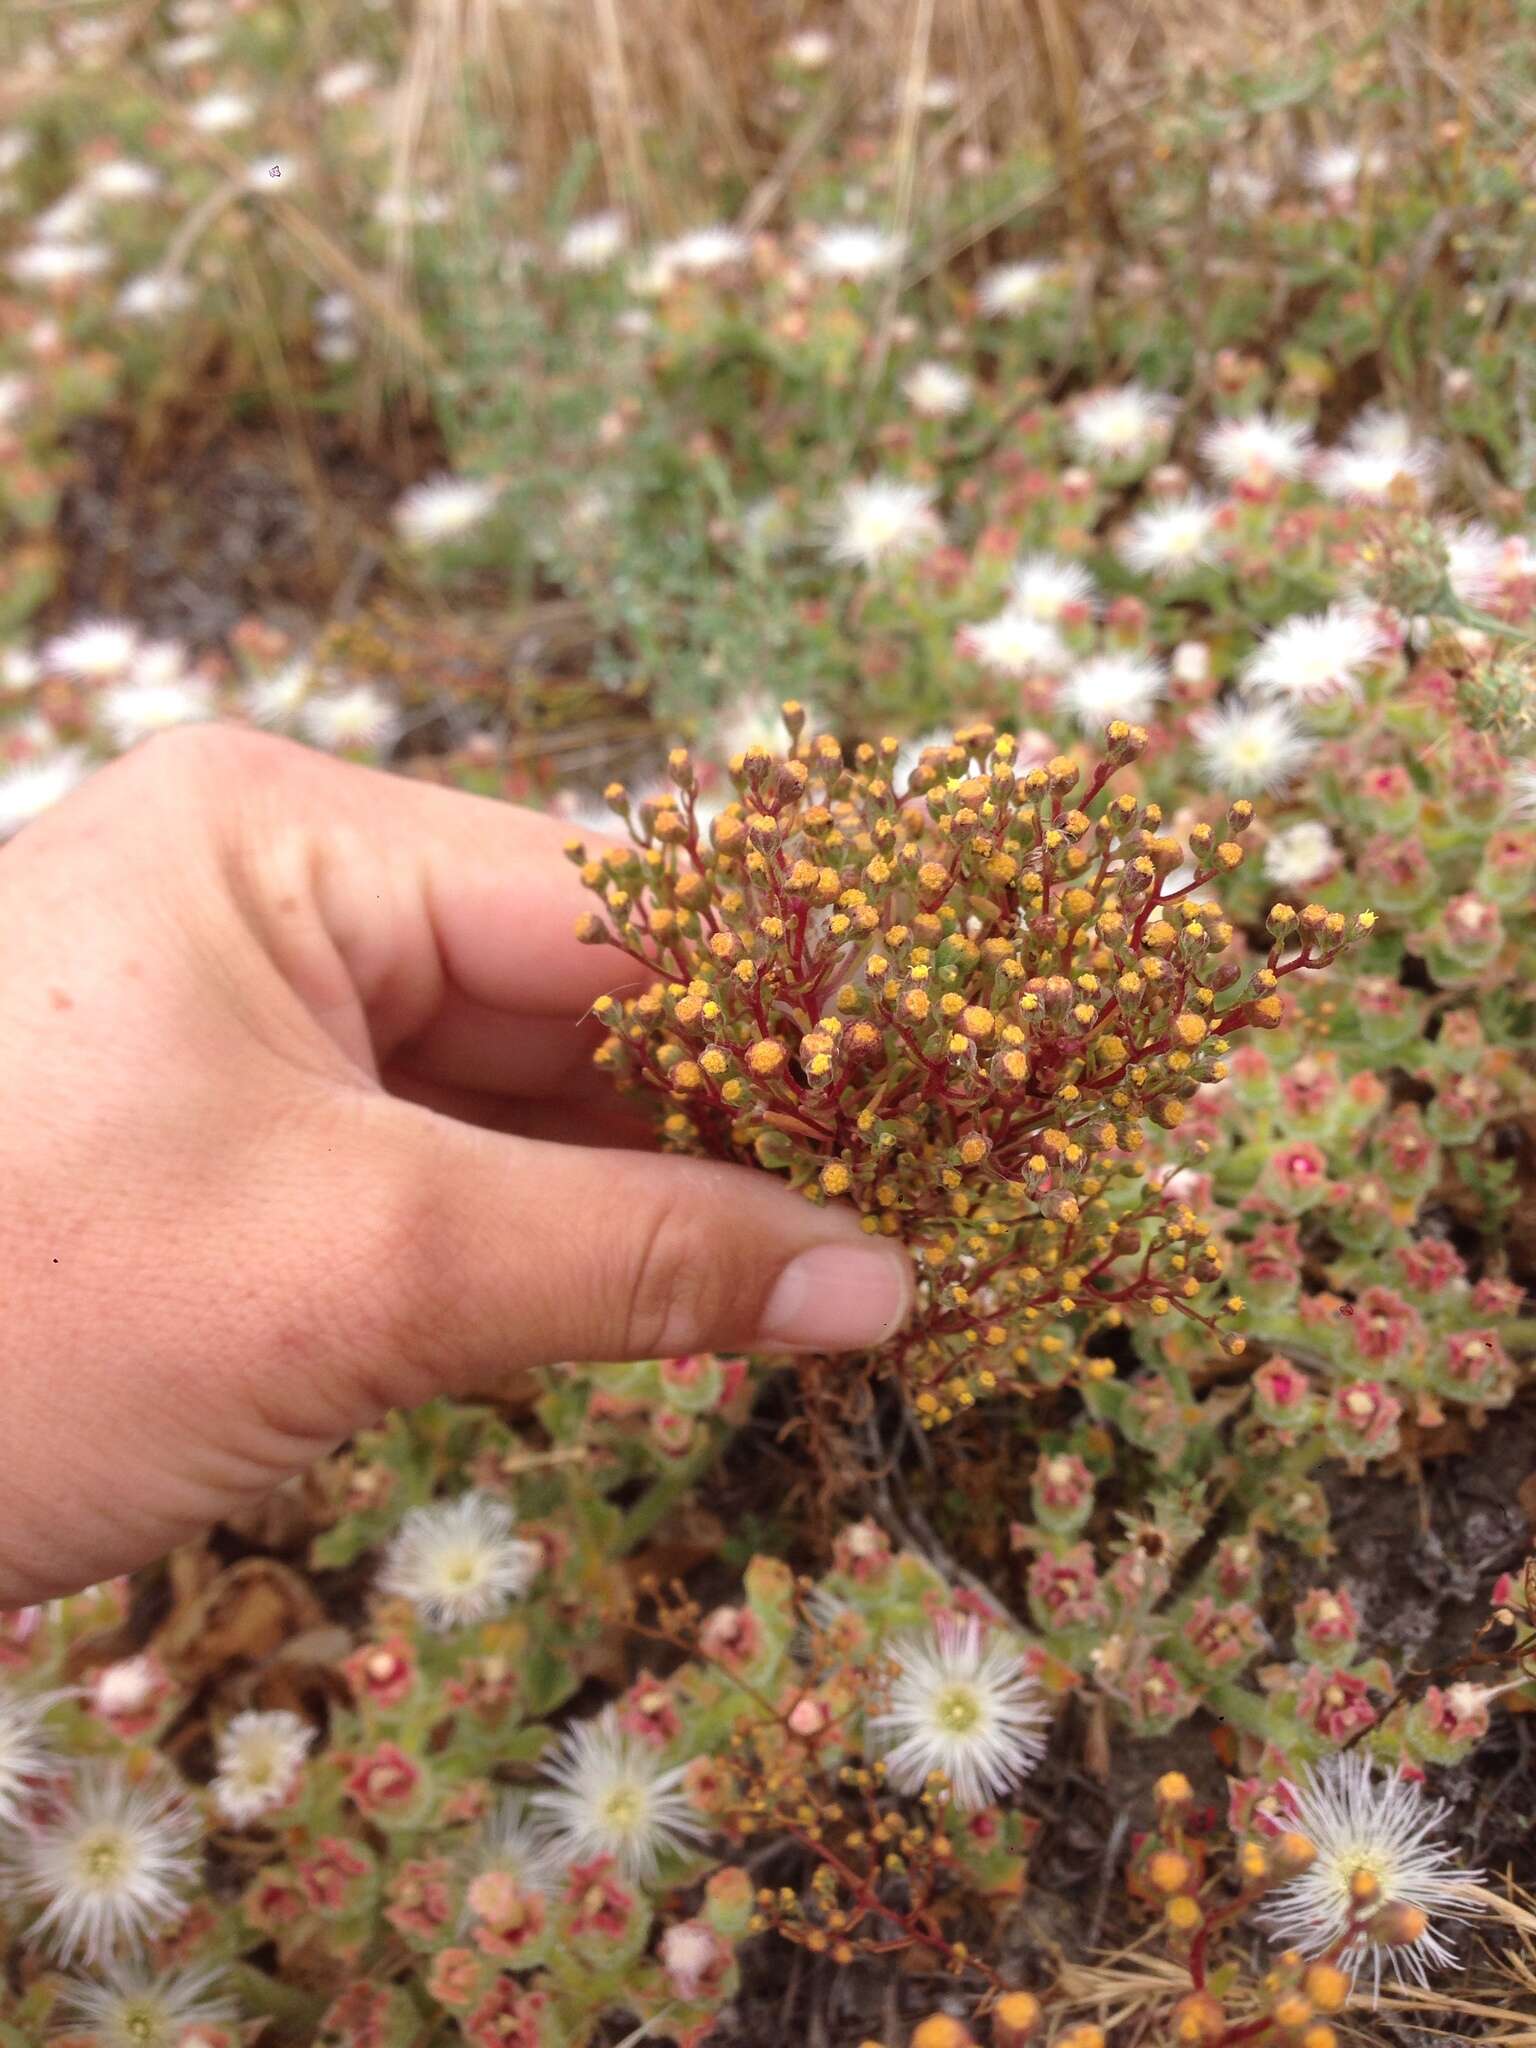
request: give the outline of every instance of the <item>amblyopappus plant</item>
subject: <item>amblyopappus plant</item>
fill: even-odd
[[[1146,1173],[1145,1125],[1176,1130],[1202,1084],[1223,1079],[1233,1039],[1284,1022],[1286,977],[1328,964],[1373,918],[1279,904],[1268,915],[1269,949],[1259,955],[1207,891],[1241,864],[1251,804],[1232,805],[1225,835],[1202,823],[1182,841],[1165,832],[1162,809],[1110,784],[1147,746],[1144,729],[1113,721],[1096,760],[1063,755],[1021,773],[1014,739],[976,725],[906,766],[894,739],[846,753],[831,735],[808,736],[800,705],[786,704],[787,751],[753,745],[729,763],[735,798],[704,828],[694,763],[681,748],[668,757],[673,796],[632,803],[617,785],[606,794],[635,844],[591,856],[579,841],[568,849],[603,906],[580,921],[582,939],[615,947],[653,977],[638,994],[602,998],[597,1013],[611,1029],[596,1058],[625,1089],[654,1103],[668,1146],[778,1170],[812,1201],[848,1200],[871,1231],[902,1239],[918,1263],[918,1310],[875,1363],[899,1373],[925,1426],[944,1422],[984,1397],[1093,1370],[1083,1345],[1130,1315],[1179,1312],[1235,1357],[1244,1341],[1225,1327],[1243,1303],[1220,1292],[1222,1261],[1205,1224]]]

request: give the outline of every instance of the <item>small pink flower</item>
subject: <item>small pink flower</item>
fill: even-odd
[[[567,1930],[574,1939],[594,1938],[612,1942],[626,1934],[638,1905],[637,1894],[621,1879],[613,1857],[600,1856],[586,1863],[572,1864],[567,1875],[564,1903],[567,1915]]]
[[[123,1739],[132,1739],[146,1732],[155,1722],[163,1705],[175,1689],[170,1675],[154,1655],[146,1653],[101,1668],[91,1680],[90,1710]]]
[[[1038,1509],[1048,1514],[1075,1516],[1086,1513],[1094,1498],[1094,1479],[1086,1463],[1077,1455],[1058,1453],[1043,1457],[1036,1464],[1032,1484]]]
[[[523,1989],[515,1978],[503,1974],[460,2023],[472,2048],[540,2048],[544,2037],[544,2014],[549,2001],[547,1992]]]
[[[426,1981],[427,1992],[436,2002],[450,2009],[460,2009],[468,2005],[478,1992],[483,1978],[483,1967],[471,1950],[460,1947],[451,1947],[439,1951],[434,1957]]]
[[[1037,1610],[1043,1627],[1065,1629],[1104,1621],[1107,1613],[1099,1587],[1098,1573],[1091,1546],[1081,1542],[1059,1557],[1047,1555],[1038,1558],[1029,1570],[1028,1589],[1031,1606]]]
[[[1310,1591],[1296,1604],[1295,1615],[1298,1634],[1304,1642],[1315,1649],[1331,1651],[1352,1646],[1359,1638],[1360,1617],[1348,1590],[1316,1588]]]
[[[1356,1299],[1354,1316],[1348,1319],[1348,1329],[1356,1356],[1373,1362],[1394,1361],[1400,1364],[1415,1362],[1422,1354],[1427,1340],[1423,1320],[1417,1312],[1392,1290],[1382,1285],[1368,1288]]]
[[[295,1872],[298,1883],[310,1905],[322,1913],[339,1914],[355,1902],[363,1880],[372,1875],[373,1861],[342,1837],[322,1836],[313,1853],[298,1863]]]
[[[835,1539],[833,1550],[834,1570],[861,1583],[867,1583],[882,1576],[890,1564],[892,1554],[889,1539],[874,1521],[867,1519],[846,1526]]]
[[[409,1696],[416,1682],[417,1666],[413,1649],[403,1636],[395,1634],[378,1643],[365,1643],[343,1660],[341,1668],[354,1697],[361,1704],[385,1710],[399,1705]]]
[[[430,1940],[448,1923],[452,1909],[449,1860],[440,1857],[428,1860],[405,1861],[388,1886],[388,1901],[383,1917],[401,1933]]]
[[[1328,1409],[1329,1421],[1341,1439],[1351,1446],[1383,1453],[1395,1444],[1398,1424],[1402,1414],[1402,1403],[1377,1380],[1359,1380],[1339,1388],[1331,1398]]]
[[[1419,1705],[1419,1715],[1430,1733],[1441,1740],[1458,1745],[1475,1743],[1487,1734],[1489,1726],[1488,1705],[1496,1695],[1494,1689],[1481,1687],[1466,1681],[1459,1681],[1444,1689],[1431,1684]]]
[[[674,1924],[665,1931],[660,1944],[660,1957],[672,1994],[685,2003],[695,2003],[716,1997],[733,1963],[733,1951],[711,1927],[698,1919]]]
[[[1466,1280],[1465,1263],[1450,1242],[1444,1238],[1428,1237],[1398,1249],[1394,1255],[1405,1285],[1415,1292],[1428,1295],[1442,1294]]]
[[[474,1877],[465,1895],[470,1911],[477,1917],[472,1936],[477,1946],[488,1956],[507,1959],[513,1963],[542,1939],[548,1920],[547,1900],[538,1891],[519,1885],[509,1872],[493,1869]]]
[[[721,1662],[729,1669],[739,1671],[751,1665],[762,1652],[763,1634],[760,1621],[751,1609],[723,1606],[713,1611],[704,1621],[699,1631],[699,1646],[705,1653]]]
[[[331,2003],[320,2021],[322,2032],[336,2036],[348,2048],[384,2048],[390,2031],[391,1997],[388,1991],[365,1982],[356,1982],[349,1986]]]
[[[245,1920],[259,1930],[273,1935],[303,1915],[307,1899],[292,1874],[279,1864],[265,1869],[250,1885],[242,1898],[241,1907]]]
[[[345,1781],[346,1792],[362,1812],[371,1816],[397,1815],[412,1806],[423,1785],[423,1774],[420,1766],[394,1742],[383,1742],[373,1751],[358,1758]]]
[[[1282,1425],[1297,1421],[1307,1413],[1312,1400],[1312,1384],[1307,1374],[1287,1359],[1276,1356],[1256,1370],[1252,1382],[1257,1406],[1266,1419]]]
[[[1297,1713],[1315,1732],[1336,1744],[1341,1744],[1354,1735],[1374,1725],[1377,1716],[1363,1681],[1346,1672],[1333,1671],[1314,1666],[1307,1670],[1297,1696]]]
[[[823,1733],[829,1722],[829,1713],[824,1703],[807,1693],[799,1698],[789,1712],[786,1724],[793,1735],[802,1740],[811,1740]]]
[[[1495,1333],[1488,1328],[1452,1333],[1446,1340],[1445,1376],[1471,1397],[1486,1396],[1499,1392],[1513,1381],[1514,1371],[1512,1363]]]
[[[646,1746],[659,1750],[664,1748],[680,1733],[682,1724],[672,1695],[665,1682],[643,1671],[617,1702],[619,1726]]]

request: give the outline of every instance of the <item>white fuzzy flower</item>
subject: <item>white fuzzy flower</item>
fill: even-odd
[[[43,665],[36,655],[24,646],[10,646],[0,653],[0,693],[17,694],[31,690],[42,677]]]
[[[934,509],[934,489],[921,483],[878,477],[865,482],[852,482],[844,487],[836,506],[826,552],[833,561],[872,570],[885,563],[903,560],[940,543],[944,530]]]
[[[219,54],[220,45],[218,37],[208,32],[197,32],[162,42],[154,50],[154,59],[159,65],[172,70],[186,69],[205,63]]]
[[[0,771],[0,843],[77,787],[89,770],[90,762],[82,749],[68,747]]]
[[[488,480],[442,474],[411,487],[395,506],[393,515],[396,531],[407,546],[426,548],[459,538],[484,521],[500,497],[500,486]]]
[[[1167,685],[1164,667],[1153,657],[1128,651],[1111,651],[1088,658],[1069,673],[1060,693],[1060,704],[1072,715],[1082,733],[1097,739],[1110,721],[1123,720],[1135,724],[1146,722]]]
[[[1536,819],[1536,762],[1527,761],[1512,769],[1508,784],[1510,794],[1508,807],[1509,815],[1521,820]]]
[[[811,235],[807,248],[807,260],[812,273],[823,279],[862,282],[894,270],[903,260],[906,250],[905,238],[868,223],[850,222],[822,226]]]
[[[1291,481],[1302,474],[1312,449],[1312,436],[1305,422],[1256,411],[1243,417],[1224,420],[1209,428],[1201,439],[1200,451],[1209,468],[1224,481],[1234,484],[1264,485],[1274,481]]]
[[[475,1876],[493,1872],[509,1877],[521,1891],[547,1895],[552,1891],[564,1865],[562,1854],[547,1832],[530,1820],[527,1796],[521,1793],[505,1794],[482,1822],[465,1857],[465,1868]]]
[[[1386,637],[1377,622],[1365,611],[1337,605],[1320,614],[1294,616],[1277,625],[1247,659],[1240,674],[1244,690],[1259,696],[1306,705],[1323,703],[1342,694],[1358,699],[1363,675],[1389,652]]]
[[[1347,144],[1334,144],[1307,150],[1302,158],[1302,175],[1305,183],[1315,190],[1332,193],[1354,187],[1366,166],[1366,160],[1362,150]]]
[[[1171,436],[1176,407],[1172,398],[1135,384],[1092,392],[1077,402],[1071,417],[1070,438],[1080,458],[1089,465],[1109,466],[1127,463],[1143,464],[1165,451]]]
[[[0,427],[8,427],[20,416],[30,399],[33,387],[29,379],[17,373],[0,374]]]
[[[386,1551],[378,1581],[381,1592],[408,1600],[428,1626],[443,1631],[489,1619],[527,1591],[543,1558],[537,1546],[514,1536],[515,1518],[509,1505],[491,1496],[471,1490],[454,1500],[411,1509]]]
[[[42,1731],[44,1718],[53,1701],[53,1695],[24,1696],[0,1686],[0,1827],[12,1827],[22,1818],[26,1796],[32,1782],[45,1776],[55,1765]],[[0,838],[4,838],[3,812],[0,812]],[[0,804],[3,800],[4,781],[0,778]]]
[[[1022,557],[1010,574],[1010,607],[1039,620],[1059,625],[1069,608],[1091,615],[1096,599],[1096,588],[1091,574],[1081,564],[1043,553]]]
[[[36,241],[18,248],[7,261],[12,279],[24,286],[68,286],[100,275],[111,262],[111,252],[104,245],[62,241]]]
[[[1289,783],[1315,750],[1315,742],[1298,730],[1283,704],[1253,703],[1239,699],[1196,714],[1190,721],[1190,731],[1197,748],[1202,773],[1209,786],[1233,797],[1247,797],[1276,790]]]
[[[276,728],[285,727],[295,716],[304,702],[314,678],[312,666],[308,657],[294,657],[274,671],[254,679],[241,692],[241,703],[248,716],[259,725]]]
[[[1402,415],[1380,407],[1372,407],[1353,422],[1342,444],[1321,456],[1316,465],[1316,481],[1325,494],[1333,498],[1369,502],[1383,501],[1399,478],[1410,480],[1426,493],[1432,487],[1439,464],[1439,450],[1432,441],[1415,439],[1411,423]]]
[[[744,263],[751,254],[751,241],[745,234],[722,224],[697,228],[654,248],[634,280],[636,288],[650,295],[666,291],[679,276],[703,276]]]
[[[378,68],[368,59],[355,59],[332,66],[316,79],[316,96],[326,105],[342,105],[356,100],[371,90],[378,80]]]
[[[139,630],[128,621],[98,616],[80,622],[46,643],[41,656],[44,669],[84,682],[112,681],[128,672],[141,643]]]
[[[160,173],[148,164],[125,157],[115,157],[93,167],[83,180],[83,190],[98,200],[112,202],[128,201],[152,196],[160,190],[162,182]]]
[[[232,91],[222,90],[213,92],[192,103],[187,110],[187,119],[194,128],[207,135],[219,135],[232,132],[249,125],[257,113],[256,104],[245,95]]]
[[[1026,1778],[1043,1756],[1048,1715],[1040,1691],[1024,1667],[1019,1647],[1000,1637],[988,1642],[979,1618],[946,1616],[923,1638],[890,1646],[899,1670],[887,1708],[872,1717],[871,1728],[886,1747],[886,1776],[899,1792],[919,1793],[936,1771],[945,1774],[956,1806],[971,1811],[1000,1800]]]
[[[131,280],[122,289],[116,303],[117,312],[125,318],[151,320],[168,317],[184,310],[191,304],[194,296],[193,289],[184,277],[172,272],[149,271]]]
[[[706,1830],[679,1788],[684,1774],[682,1767],[663,1768],[651,1751],[642,1748],[621,1729],[613,1708],[569,1728],[543,1767],[556,1788],[534,1794],[533,1806],[549,1822],[557,1849],[573,1861],[611,1854],[628,1876],[644,1879],[653,1876],[663,1854],[685,1850],[690,1842],[702,1838]]]
[[[1460,527],[1443,530],[1441,536],[1446,552],[1448,581],[1454,594],[1467,606],[1478,610],[1500,600],[1513,558],[1508,538],[1481,521]]]
[[[149,736],[183,725],[211,719],[218,714],[212,686],[202,677],[185,676],[175,681],[129,681],[108,685],[97,694],[94,706],[97,725],[114,747],[123,752]]]
[[[34,1823],[18,1838],[10,1859],[13,1895],[37,1911],[34,1929],[63,1963],[78,1957],[97,1964],[123,1945],[139,1945],[147,1935],[179,1917],[197,1869],[192,1851],[201,1831],[198,1816],[177,1788],[132,1782],[120,1766],[96,1761],[78,1767],[69,1794],[45,1821]]]
[[[627,243],[627,229],[622,216],[616,212],[608,211],[574,220],[566,230],[558,247],[559,262],[566,270],[584,273],[596,272],[605,268],[619,256]]]
[[[1458,1868],[1454,1850],[1430,1840],[1447,1810],[1406,1778],[1378,1775],[1365,1752],[1346,1752],[1326,1758],[1298,1790],[1288,1831],[1300,1836],[1316,1852],[1312,1865],[1273,1894],[1262,1915],[1276,1940],[1314,1956],[1344,1945],[1338,1962],[1355,1976],[1369,1959],[1374,1988],[1378,1994],[1384,1962],[1397,1981],[1427,1984],[1431,1969],[1455,1967],[1455,1954],[1434,1923],[1468,1919],[1481,1910],[1469,1890],[1481,1874]]]
[[[95,219],[96,205],[94,196],[87,186],[82,184],[67,192],[51,205],[34,216],[32,224],[34,234],[41,242],[77,240],[89,230]]]
[[[994,619],[963,628],[963,647],[986,669],[1009,678],[1062,675],[1071,666],[1072,656],[1056,627],[1012,604]]]
[[[137,684],[167,685],[182,682],[187,676],[186,651],[178,641],[160,640],[140,644],[134,655],[129,672],[130,679]]]
[[[401,719],[400,706],[391,696],[368,682],[360,682],[346,689],[307,698],[300,711],[299,722],[303,736],[315,746],[330,752],[353,748],[383,751],[398,735]]]
[[[1171,501],[1148,504],[1135,514],[1121,536],[1118,552],[1128,566],[1147,576],[1176,576],[1214,561],[1217,556],[1217,504],[1199,494],[1191,493]]]
[[[1041,263],[1021,261],[995,267],[986,272],[979,282],[976,293],[978,310],[984,317],[996,319],[1018,316],[1036,307],[1046,294],[1053,280],[1054,273],[1051,267]]]
[[[215,1775],[210,1788],[215,1807],[224,1819],[241,1828],[285,1803],[293,1790],[314,1739],[314,1729],[298,1715],[286,1710],[244,1712],[234,1717],[218,1738]]]
[[[106,1966],[98,1983],[72,1983],[67,1994],[72,2016],[100,2048],[193,2048],[208,2031],[220,2029],[237,2017],[237,2006],[231,1998],[212,1995],[223,1973],[216,1966],[154,1973],[139,1965],[119,1962]]]
[[[108,1719],[128,1717],[138,1713],[153,1700],[163,1681],[162,1674],[151,1655],[139,1654],[101,1667],[94,1675],[91,1686],[91,1704],[95,1712]]]
[[[937,361],[925,361],[915,366],[902,380],[900,389],[914,411],[924,418],[946,418],[958,416],[970,406],[973,386],[969,377],[947,364]]]
[[[783,46],[784,54],[791,63],[804,71],[817,71],[823,69],[830,63],[836,48],[834,38],[826,30],[808,29],[791,36]]]
[[[1263,869],[1266,876],[1282,889],[1300,890],[1318,880],[1337,864],[1341,854],[1325,824],[1309,818],[1273,834],[1264,850]]]

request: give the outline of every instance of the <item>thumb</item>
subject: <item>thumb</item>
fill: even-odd
[[[518,1368],[568,1359],[621,1360],[712,1350],[838,1351],[876,1348],[896,1332],[913,1306],[913,1274],[905,1252],[865,1233],[849,1208],[814,1205],[758,1170],[717,1162],[542,1142],[489,1132],[402,1102],[388,1101],[390,1170],[409,1194],[406,1256],[389,1258],[405,1320],[394,1348],[414,1349],[407,1369],[419,1374],[431,1349],[434,1384],[484,1391]]]

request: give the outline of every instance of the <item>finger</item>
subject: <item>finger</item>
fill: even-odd
[[[592,1068],[593,1053],[605,1034],[602,1026],[592,1018],[511,1017],[504,1011],[472,1001],[450,988],[426,1030],[394,1052],[390,1065],[399,1072],[452,1087],[527,1097],[596,1093],[598,1083],[610,1096],[613,1088]]]
[[[654,1122],[626,1108],[594,1072],[592,1090],[530,1098],[428,1081],[410,1072],[386,1070],[382,1081],[392,1096],[486,1130],[552,1142],[655,1152],[656,1130]]]
[[[835,1351],[878,1347],[906,1320],[913,1299],[911,1264],[892,1243],[865,1235],[852,1211],[809,1203],[760,1171],[720,1163],[501,1137],[385,1097],[359,1097],[349,1107],[366,1122],[367,1179],[388,1194],[394,1244],[388,1261],[357,1261],[385,1276],[372,1304],[379,1347],[404,1388],[485,1392],[522,1367],[564,1359],[615,1360],[713,1350]]]

